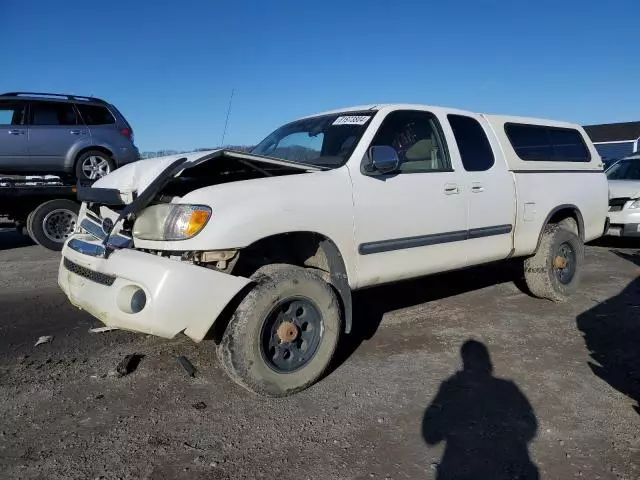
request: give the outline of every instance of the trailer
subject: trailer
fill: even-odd
[[[52,175],[6,175],[0,174],[0,222],[13,226],[20,232],[27,235],[36,243],[48,249],[56,251],[61,250],[65,241],[75,230],[80,207],[80,203],[77,199],[77,185],[71,183],[60,176]]]

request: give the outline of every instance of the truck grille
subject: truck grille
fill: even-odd
[[[79,265],[71,261],[65,257],[63,261],[65,268],[71,272],[96,283],[107,286],[112,286],[115,281],[115,277],[91,270],[85,267]]]
[[[626,203],[631,199],[628,198],[613,198],[609,200],[609,210],[610,212],[614,212],[621,211]]]

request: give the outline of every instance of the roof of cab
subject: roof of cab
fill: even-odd
[[[318,116],[344,113],[370,111],[375,112],[384,109],[399,109],[432,110],[444,112],[455,113],[463,115],[479,115],[484,117],[493,123],[516,123],[537,124],[573,127],[579,126],[578,124],[564,121],[541,118],[521,116],[483,113],[442,106],[423,104],[389,103],[385,104],[380,104],[360,105],[331,110],[304,116],[298,119],[303,119]]]

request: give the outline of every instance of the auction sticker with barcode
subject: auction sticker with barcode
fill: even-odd
[[[332,125],[364,125],[372,116],[340,116],[334,121]]]

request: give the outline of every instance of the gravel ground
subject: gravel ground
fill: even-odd
[[[582,291],[569,303],[559,304],[533,299],[520,291],[517,265],[489,266],[366,291],[355,295],[358,331],[346,342],[330,375],[310,389],[290,398],[272,400],[255,397],[229,381],[218,366],[212,342],[196,345],[185,338],[170,340],[117,331],[99,334],[87,333],[100,323],[69,305],[55,283],[59,255],[29,244],[12,233],[0,234],[0,477],[39,479],[174,479],[258,479],[400,479],[473,478],[640,479],[640,253],[636,244],[601,244],[587,248],[587,264]],[[109,375],[126,354],[142,355],[136,370],[123,378]],[[197,369],[195,377],[188,377],[175,360],[177,355],[186,355]],[[33,347],[40,335],[54,335],[53,342]]]

